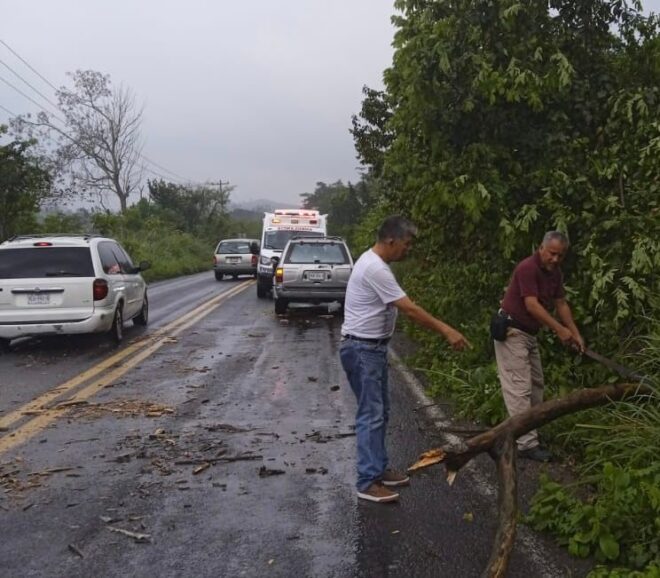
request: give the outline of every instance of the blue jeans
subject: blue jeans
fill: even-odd
[[[340,350],[341,362],[358,403],[356,419],[358,491],[364,491],[374,482],[381,478],[388,465],[388,459],[385,443],[385,438],[390,409],[390,403],[388,387],[387,345],[378,345],[349,339],[342,342]]]

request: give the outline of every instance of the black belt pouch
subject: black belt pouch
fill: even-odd
[[[506,340],[507,336],[507,331],[510,325],[510,320],[508,316],[504,314],[498,312],[493,315],[491,319],[490,326],[490,332],[491,336],[494,340],[502,342]]]

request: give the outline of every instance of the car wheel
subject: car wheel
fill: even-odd
[[[123,308],[120,302],[115,311],[113,322],[110,331],[112,339],[117,345],[122,341],[123,337]]]
[[[9,353],[10,351],[10,344],[11,340],[9,339],[4,338],[0,338],[0,353]]]
[[[148,323],[149,307],[147,294],[145,293],[142,307],[139,314],[133,318],[133,324],[141,326],[146,326]]]
[[[238,275],[234,274],[236,275],[232,275],[232,277],[235,281],[236,280],[238,279]]]
[[[263,285],[258,282],[257,283],[257,297],[260,298],[267,298],[268,296],[268,292],[264,287]]]
[[[217,281],[221,281],[223,278],[223,273],[215,271],[215,278]]]
[[[288,302],[284,299],[279,298],[275,299],[275,313],[278,314],[285,314],[287,310]]]

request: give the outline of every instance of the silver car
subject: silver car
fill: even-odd
[[[12,339],[26,336],[109,332],[115,342],[122,341],[124,321],[131,320],[140,326],[148,323],[148,307],[147,286],[140,273],[150,267],[146,260],[136,266],[116,240],[92,235],[25,235],[12,238],[0,245],[0,349],[7,350]]]
[[[289,241],[283,251],[282,256],[275,270],[274,288],[275,310],[277,314],[284,314],[290,302],[302,302],[316,304],[334,302],[344,303],[347,285],[353,268],[353,259],[345,241],[339,237],[307,237],[305,238],[295,238]]]
[[[231,275],[234,279],[241,275],[249,275],[256,276],[259,247],[259,241],[255,239],[236,238],[220,240],[216,248],[213,260],[216,280],[221,281],[225,275]]]

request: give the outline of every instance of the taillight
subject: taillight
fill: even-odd
[[[282,283],[283,281],[283,268],[277,268],[275,274],[275,278],[277,283]]]
[[[106,298],[108,294],[108,284],[106,280],[102,279],[95,279],[93,283],[93,297],[94,301],[98,301]]]
[[[258,256],[256,255],[252,255],[251,258],[251,262],[252,266],[256,267],[258,262]]]

